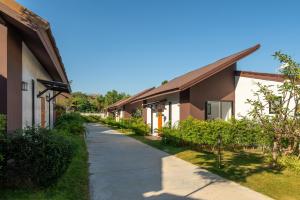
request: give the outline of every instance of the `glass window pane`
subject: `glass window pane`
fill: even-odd
[[[231,118],[232,112],[232,103],[230,102],[221,102],[222,104],[222,110],[221,114],[222,114],[221,118],[224,120],[229,120]]]
[[[216,101],[209,101],[207,102],[207,106],[206,110],[208,111],[209,108],[210,112],[207,112],[207,119],[215,119],[220,118],[220,102]]]

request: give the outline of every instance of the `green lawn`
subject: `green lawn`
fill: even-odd
[[[236,153],[227,151],[223,152],[223,168],[219,170],[217,163],[216,155],[212,153],[195,151],[188,148],[169,146],[171,145],[163,145],[159,140],[151,140],[143,136],[127,133],[127,135],[154,147],[176,156],[182,159],[206,169],[214,173],[257,191],[267,195],[275,199],[284,200],[300,200],[300,174],[297,174],[286,169],[284,170],[271,170],[265,160],[263,155],[259,153],[242,152]]]
[[[87,165],[88,156],[85,142],[83,137],[76,136],[70,137],[78,147],[76,154],[73,159],[66,173],[61,177],[57,183],[49,188],[45,189],[9,190],[0,190],[0,199],[11,200],[89,200],[88,179],[88,163]]]

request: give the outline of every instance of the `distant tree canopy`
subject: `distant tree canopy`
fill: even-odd
[[[130,97],[129,96],[129,95],[123,92],[119,92],[115,90],[111,90],[113,91],[108,91],[105,95],[97,94],[93,95],[89,95],[81,92],[75,92],[67,99],[61,100],[57,103],[59,107],[63,107],[68,110],[72,110],[80,112],[101,112],[108,106],[122,99]]]
[[[163,81],[162,81],[161,85],[163,85],[169,82],[167,81],[169,80],[165,80]]]

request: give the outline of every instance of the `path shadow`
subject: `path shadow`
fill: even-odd
[[[190,191],[183,195],[173,194],[169,192],[165,192],[162,184],[163,171],[162,160],[170,155],[162,151],[153,148],[121,134],[117,134],[115,131],[103,126],[96,124],[89,124],[87,127],[87,136],[86,140],[88,145],[89,156],[90,188],[91,200],[121,200],[138,200],[142,199],[151,200],[195,200],[189,197],[194,191]]]
[[[262,173],[266,172],[269,173],[278,174],[282,173],[281,169],[275,168],[270,167],[268,163],[265,162],[264,156],[256,153],[251,153],[240,151],[242,152],[230,152],[233,154],[230,156],[224,156],[222,163],[222,167],[220,170],[218,167],[217,155],[213,153],[207,153],[203,155],[199,155],[196,157],[202,159],[206,161],[195,163],[201,167],[202,166],[212,172],[228,179],[239,182],[246,182],[248,177],[253,175]]]

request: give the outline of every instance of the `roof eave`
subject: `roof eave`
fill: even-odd
[[[174,89],[158,93],[156,93],[152,95],[147,96],[142,98],[137,99],[131,103],[134,103],[146,100],[153,98],[156,98],[164,95],[171,94],[182,91],[178,88],[176,88]]]
[[[181,89],[182,91],[189,88],[210,77],[216,74],[221,71],[222,71],[228,67],[229,67],[236,63],[243,58],[249,55],[254,52],[258,49],[260,48],[260,44],[257,44],[250,50],[242,54],[233,60],[229,61],[226,63],[225,63],[218,68],[199,77],[185,84],[180,87],[180,91]]]
[[[50,26],[48,22],[32,12],[26,8],[15,2],[15,3],[10,4],[6,2],[0,2],[0,9],[2,13],[21,25],[24,26],[29,30],[30,30],[37,35],[40,41],[47,53],[54,67],[57,71],[57,73],[62,81],[69,84],[69,81],[59,53],[56,49],[57,49],[56,45],[54,41],[54,38],[51,32]],[[45,39],[45,35],[49,38],[49,42]],[[52,47],[53,49],[52,51],[48,48]],[[54,60],[58,59],[59,63]],[[61,68],[61,73],[59,68]]]

